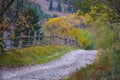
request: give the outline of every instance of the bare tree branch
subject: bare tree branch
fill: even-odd
[[[11,0],[7,5],[7,6],[3,8],[0,14],[0,16],[3,16],[6,11],[14,1],[15,0]],[[3,2],[5,1],[0,1]],[[2,4],[1,7],[2,9]]]

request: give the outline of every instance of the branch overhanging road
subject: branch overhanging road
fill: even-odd
[[[71,51],[67,53],[59,59],[58,60],[54,60],[48,63],[37,65],[25,67],[19,68],[8,70],[3,70],[1,74],[2,74],[2,80],[58,80],[69,75],[74,72],[78,69],[83,68],[81,67],[85,67],[89,64],[93,63],[94,59],[95,60],[97,52],[96,50],[73,50],[75,51]]]

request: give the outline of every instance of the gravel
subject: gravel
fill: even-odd
[[[7,69],[3,69],[1,72],[2,77],[1,80],[59,80],[65,77],[66,77],[77,70],[90,64],[94,61],[96,56],[97,52],[96,50],[76,50],[69,52],[64,55],[64,56],[57,60],[54,60],[48,63],[37,65],[30,66],[19,68]]]

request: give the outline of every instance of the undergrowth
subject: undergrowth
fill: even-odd
[[[69,47],[67,46],[63,46],[53,45],[49,46],[48,45],[44,46],[32,47],[27,48],[14,50],[5,52],[4,54],[0,56],[0,68],[5,67],[18,67],[32,65],[39,64],[51,61],[52,60],[60,58],[62,55],[71,50],[76,49],[74,48]]]
[[[92,64],[75,72],[75,73],[71,75],[67,78],[64,80],[120,80],[120,53],[119,55],[120,51],[120,50],[110,49],[106,49],[108,50],[103,51],[105,50],[99,50],[98,55],[96,61]]]

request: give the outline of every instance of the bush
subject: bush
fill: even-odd
[[[79,41],[79,43],[81,47],[81,48],[89,50],[87,49],[94,49],[95,45],[94,41],[94,37],[93,36],[89,31],[85,30],[84,31],[78,28],[76,28],[71,30],[67,33],[66,34],[67,36],[74,37],[75,38],[76,36],[78,43]]]
[[[108,49],[104,51],[103,50],[99,50],[98,53],[98,57],[96,61],[94,61],[96,62],[92,64],[87,66],[86,68],[83,68],[79,70],[64,80],[119,80],[120,78],[120,74],[119,76],[120,72],[120,63],[119,65],[120,61],[120,50],[116,49],[111,48],[113,49]]]
[[[88,43],[86,47],[85,45],[85,49],[89,50],[94,49],[96,48],[94,48],[95,46],[94,36],[88,31],[84,31],[83,34],[84,38],[86,38],[87,43]],[[81,40],[82,40],[82,39],[81,38]]]

